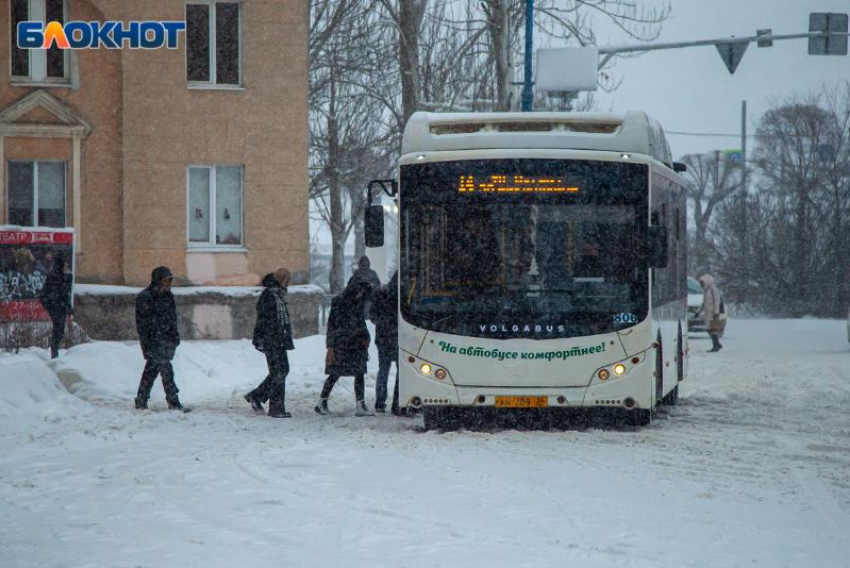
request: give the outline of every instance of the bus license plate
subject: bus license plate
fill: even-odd
[[[505,408],[539,408],[548,407],[548,396],[495,396],[495,406]]]

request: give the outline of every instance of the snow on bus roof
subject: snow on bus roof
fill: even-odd
[[[624,113],[577,113],[546,112],[512,113],[435,113],[417,112],[409,119],[403,135],[402,154],[418,152],[487,149],[573,149],[622,152],[648,155],[665,164],[671,164],[673,159],[661,125],[641,111],[628,111]]]

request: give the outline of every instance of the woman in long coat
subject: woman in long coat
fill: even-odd
[[[264,381],[244,397],[256,412],[263,412],[263,402],[269,401],[268,417],[288,418],[292,415],[285,410],[285,380],[290,370],[287,351],[294,349],[292,330],[285,297],[290,279],[290,272],[282,267],[275,272],[265,276],[262,283],[265,288],[257,302],[257,318],[254,330],[253,341],[255,348],[265,354],[269,371]]]
[[[709,352],[718,352],[722,347],[719,340],[722,336],[725,329],[725,319],[722,318],[721,312],[722,299],[719,291],[712,276],[706,274],[701,276],[698,280],[703,289],[703,303],[701,309],[706,328],[712,340],[713,345]]]
[[[326,372],[328,376],[325,382],[315,412],[324,415],[329,414],[328,399],[335,384],[341,376],[355,376],[356,416],[373,415],[365,406],[365,376],[367,366],[370,337],[365,321],[364,305],[372,290],[370,283],[358,279],[352,279],[342,293],[332,301],[327,329],[326,344],[327,348],[326,363]]]

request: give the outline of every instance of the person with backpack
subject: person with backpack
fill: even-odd
[[[49,271],[44,285],[40,291],[39,296],[42,305],[50,317],[52,324],[50,343],[51,358],[54,359],[58,357],[60,347],[64,339],[67,322],[73,321],[72,293],[73,277],[70,264],[64,255],[58,254]]]
[[[326,344],[327,348],[325,372],[329,375],[324,383],[318,404],[314,407],[317,413],[323,415],[329,414],[328,399],[335,384],[341,376],[354,376],[355,380],[356,416],[369,416],[373,415],[365,405],[365,375],[367,368],[369,343],[371,339],[365,321],[364,305],[372,290],[371,284],[361,279],[351,279],[341,294],[333,299],[327,326]]]
[[[282,268],[264,277],[262,283],[264,289],[256,304],[257,316],[253,337],[253,346],[265,355],[269,372],[261,384],[243,397],[256,412],[263,412],[263,403],[269,401],[268,417],[287,418],[292,416],[285,408],[285,381],[290,369],[287,351],[294,349],[293,335],[286,300],[286,294],[291,276],[287,269]]]

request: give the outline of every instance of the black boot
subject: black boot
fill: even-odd
[[[244,398],[251,406],[254,412],[259,413],[264,413],[264,408],[261,401],[255,396],[251,393],[249,393],[244,396]]]
[[[137,396],[134,400],[135,405],[135,409],[140,410],[145,410],[148,408],[147,403],[147,401]]]
[[[291,418],[291,414],[284,409],[270,409],[268,413],[268,417],[279,418]]]
[[[184,407],[179,400],[168,401],[168,410],[174,410],[179,411],[185,413],[191,412],[191,408]]]
[[[711,353],[719,351],[722,347],[722,345],[720,345],[719,340],[717,336],[713,334],[710,335],[713,344],[712,348],[707,352]]]

